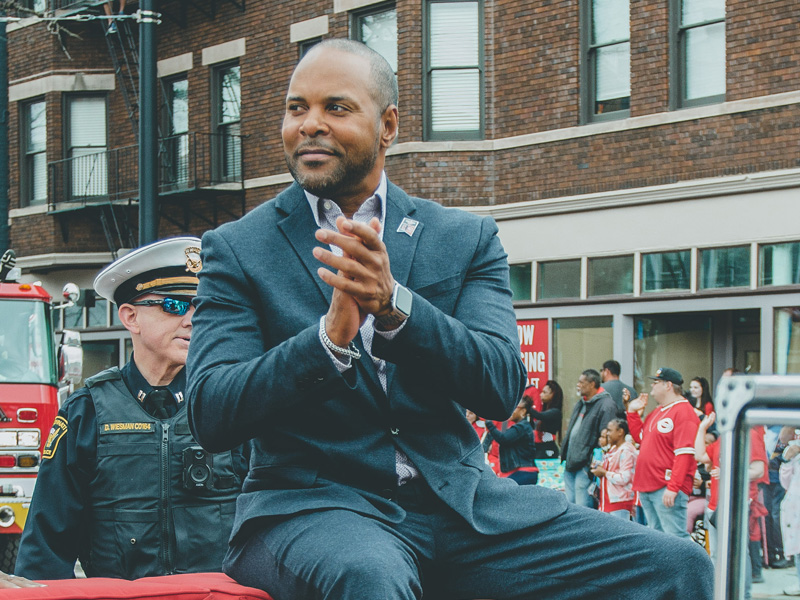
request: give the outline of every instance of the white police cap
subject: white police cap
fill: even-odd
[[[201,241],[199,238],[186,236],[161,240],[132,251],[104,268],[95,278],[94,287],[97,294],[119,305],[127,303],[144,294],[195,296],[198,283],[197,273],[202,269],[200,254]]]

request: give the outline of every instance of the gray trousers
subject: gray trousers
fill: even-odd
[[[346,510],[335,509],[261,521],[246,539],[236,539],[222,569],[241,584],[266,590],[277,600],[343,599],[368,600],[512,598],[544,600],[580,600],[605,597],[630,600],[711,599],[713,594],[713,572],[710,560],[701,546],[594,510],[570,504],[564,515],[544,524],[526,527],[524,523],[513,533],[489,536],[476,533],[461,517],[428,492],[415,492],[413,486],[396,501],[407,510],[407,518],[399,524],[390,524]]]

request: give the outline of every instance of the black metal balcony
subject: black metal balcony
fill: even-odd
[[[244,190],[242,136],[237,135],[190,132],[159,139],[159,196],[174,195],[200,190],[228,192]],[[119,148],[94,152],[89,149],[81,149],[80,154],[48,164],[49,187],[48,212],[59,212],[112,202],[138,201],[138,144]]]

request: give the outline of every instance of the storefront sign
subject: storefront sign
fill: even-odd
[[[522,359],[528,375],[527,385],[532,385],[540,390],[548,379],[549,365],[548,346],[549,336],[547,319],[533,319],[531,320],[518,320],[517,325]]]

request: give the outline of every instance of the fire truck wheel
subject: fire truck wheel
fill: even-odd
[[[8,534],[4,535],[0,535],[0,571],[7,573],[14,573],[16,559],[20,544],[21,535],[17,534]]]

